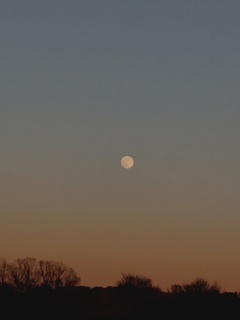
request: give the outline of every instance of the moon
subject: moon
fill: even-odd
[[[134,163],[134,161],[132,157],[130,156],[124,156],[123,158],[122,156],[121,163],[122,167],[126,169],[129,169],[133,167]]]

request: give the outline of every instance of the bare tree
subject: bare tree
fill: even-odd
[[[13,262],[14,263],[8,264],[8,271],[10,283],[14,285],[17,289],[18,290],[22,292],[25,292],[34,287],[38,284],[40,276],[39,270],[38,270],[35,258],[25,257],[27,258],[18,259]]]
[[[220,292],[221,289],[219,285],[215,282],[212,284],[211,284],[206,280],[202,278],[196,278],[196,279],[188,284],[178,285],[180,284],[175,284],[171,285],[171,287],[169,291],[172,293],[184,293],[205,292]]]
[[[60,262],[56,262],[55,265],[55,288],[58,288],[63,286],[64,275],[67,269],[67,268],[64,264]]]
[[[180,293],[184,292],[184,289],[182,285],[176,284],[172,284],[169,291],[171,293]]]
[[[117,286],[126,286],[138,288],[153,288],[152,281],[152,280],[143,276],[140,276],[128,273],[123,273],[122,276],[121,280],[117,281]]]
[[[0,258],[0,285],[4,285],[7,284],[8,278],[8,272],[7,263],[6,259],[2,258]]]
[[[42,280],[42,284],[45,286],[47,286],[53,288],[55,284],[55,269],[54,264],[56,264],[52,261],[46,261],[40,260],[39,263],[40,272]]]
[[[211,284],[206,280],[202,278],[197,278],[189,284],[185,284],[183,287],[185,292],[209,292],[220,291],[220,286],[215,282],[212,284]]]
[[[63,284],[65,286],[75,286],[79,284],[81,280],[81,278],[77,276],[77,274],[72,268],[68,268],[65,273],[64,275]]]
[[[59,262],[50,261],[46,261],[41,260],[39,263],[40,272],[42,280],[42,284],[45,286],[51,287],[52,288],[56,288],[64,286],[74,286],[80,283],[80,277],[78,277],[75,271],[71,268],[67,268],[63,263]]]

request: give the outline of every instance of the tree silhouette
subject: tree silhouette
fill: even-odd
[[[124,286],[138,288],[153,288],[152,281],[152,280],[146,277],[142,276],[135,275],[130,273],[122,273],[122,278],[118,281],[116,283],[117,286]]]
[[[40,273],[42,281],[42,286],[47,286],[53,288],[58,288],[64,286],[75,286],[80,283],[81,279],[77,275],[75,271],[71,268],[68,268],[62,263],[51,261],[46,261],[41,260],[39,263]]]
[[[67,287],[70,287],[75,286],[79,284],[80,284],[81,280],[81,278],[77,276],[77,273],[71,268],[67,268],[67,269],[64,275],[63,281],[63,285]]]
[[[8,264],[7,270],[8,268],[8,276],[11,284],[15,286],[17,290],[22,291],[20,292],[25,292],[34,287],[38,284],[40,277],[40,275],[35,258],[25,257],[27,258],[17,259],[13,262],[14,263]]]
[[[6,259],[0,257],[0,286],[2,287],[7,285],[12,287],[21,292],[26,292],[33,288],[37,287],[42,286],[53,288],[66,287],[72,287],[81,283],[81,279],[73,269],[68,267],[61,262],[50,261],[46,261],[40,260],[39,262],[34,258],[28,257],[16,259],[13,263],[7,263]]]
[[[209,292],[220,292],[221,289],[219,284],[216,282],[215,282],[212,284],[211,284],[205,279],[199,277],[192,281],[188,284],[178,285],[180,284],[172,284],[170,290],[168,290],[172,293],[193,293],[200,292],[204,293]]]
[[[8,278],[8,268],[6,259],[2,258],[0,258],[0,285],[2,286],[6,284],[7,284]]]
[[[116,282],[116,286],[106,288],[77,286],[81,280],[73,269],[67,267],[61,262],[42,260],[38,262],[33,258],[29,258],[17,259],[12,263],[8,263],[5,259],[0,258],[0,303],[2,314],[7,313],[9,319],[25,317],[29,319],[33,317],[32,310],[37,310],[39,318],[63,318],[71,319],[77,317],[86,319],[103,320],[158,319],[213,320],[222,319],[235,320],[240,319],[240,296],[235,292],[220,292],[220,287],[216,282],[211,283],[202,278],[197,278],[189,283],[172,285],[170,290],[164,292],[153,286],[151,279],[130,273],[123,273],[121,279]]]
[[[182,285],[176,284],[172,284],[170,288],[170,290],[167,290],[171,293],[178,293],[176,294],[180,293],[183,293],[184,291],[184,289]]]
[[[215,282],[212,284],[211,284],[206,280],[202,278],[197,278],[189,284],[184,285],[184,291],[189,292],[209,292],[220,291],[220,286]]]

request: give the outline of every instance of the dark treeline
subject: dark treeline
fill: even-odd
[[[61,262],[38,260],[29,257],[17,260],[9,264],[4,258],[0,259],[0,303],[1,313],[6,314],[5,318],[12,319],[17,317],[27,319],[56,319],[60,318],[71,319],[98,320],[133,320],[143,319],[152,320],[169,319],[193,319],[216,320],[220,319],[235,320],[240,320],[240,295],[236,292],[224,292],[216,282],[212,284],[202,278],[197,278],[188,284],[174,284],[166,291],[162,291],[160,287],[154,286],[150,278],[132,274],[123,273],[120,280],[116,281],[115,285],[110,287],[87,287],[81,285],[81,279],[73,269],[66,266]]]

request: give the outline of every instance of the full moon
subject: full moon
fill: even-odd
[[[134,164],[134,161],[132,157],[130,156],[124,156],[121,160],[121,164],[123,168],[128,169],[132,168]]]

